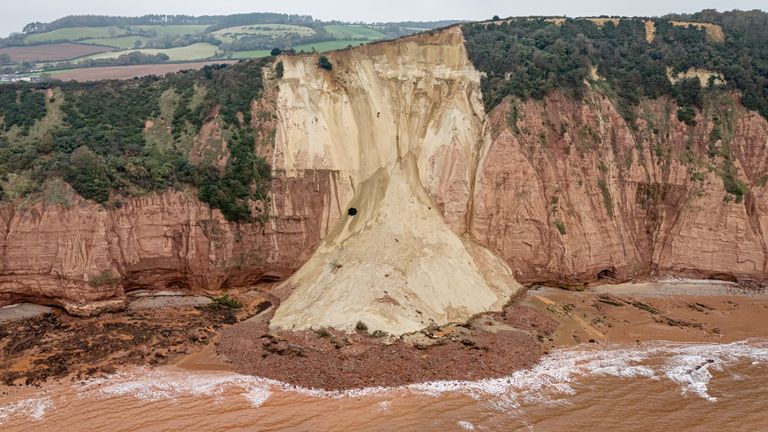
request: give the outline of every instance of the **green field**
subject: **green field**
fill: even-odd
[[[126,36],[131,33],[148,32],[154,33],[158,37],[176,37],[188,34],[197,34],[204,33],[208,26],[204,25],[142,25],[140,26],[130,26],[122,28],[117,26],[101,27],[75,27],[59,29],[44,33],[30,35],[25,38],[25,42],[29,44],[50,42],[55,41],[76,41],[87,39],[89,44],[101,44],[125,48],[132,48],[133,45],[128,46],[120,40],[113,43],[104,42],[97,39],[106,39],[113,41],[121,36],[130,37],[139,37],[137,36]]]
[[[229,58],[237,60],[253,59],[258,58],[266,57],[270,55],[270,50],[254,50],[250,51],[240,51],[232,53]]]
[[[151,39],[141,36],[120,36],[122,37],[91,39],[81,40],[79,43],[88,44],[110,46],[122,49],[133,49],[137,41],[141,41],[142,46]]]
[[[151,32],[155,33],[157,37],[164,37],[168,36],[172,37],[176,37],[188,34],[199,34],[204,33],[209,26],[205,25],[140,25],[126,27],[134,32],[141,31]]]
[[[294,49],[298,52],[312,52],[314,50],[318,52],[326,52],[346,48],[350,45],[355,46],[370,42],[365,40],[340,40],[338,41],[330,41],[307,44],[295,46]],[[266,57],[270,55],[270,50],[254,50],[250,51],[240,51],[232,53],[228,58],[239,60]],[[107,53],[101,55],[108,55],[113,53]]]
[[[299,45],[292,48],[298,52],[304,51],[310,53],[313,49],[318,52],[324,52],[346,48],[350,45],[355,46],[370,42],[366,40],[339,40],[335,41],[330,41]]]
[[[384,39],[385,35],[376,30],[356,25],[324,25],[325,30],[333,36],[340,39],[355,40],[361,40],[363,39],[372,40]]]
[[[58,41],[75,41],[83,39],[102,38],[111,38],[117,36],[126,35],[127,30],[114,26],[108,27],[75,27],[59,29],[49,32],[29,35],[24,39],[26,43],[38,43]]]
[[[159,53],[163,53],[169,56],[170,61],[202,60],[216,56],[218,53],[217,47],[208,43],[198,43],[187,46],[167,49],[135,49],[116,51],[98,54],[87,57],[89,59],[103,59],[116,58],[124,54],[137,51],[150,55],[155,55]]]
[[[254,35],[263,36],[269,36],[273,38],[281,38],[293,33],[296,33],[302,36],[311,36],[315,34],[314,30],[307,27],[282,24],[258,24],[225,28],[212,33],[213,36],[225,43],[228,43],[241,38]]]

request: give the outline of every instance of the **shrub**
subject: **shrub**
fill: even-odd
[[[598,182],[598,185],[602,193],[605,207],[609,216],[613,219],[614,213],[614,209],[613,205],[612,198],[610,191],[604,179],[600,179]]]
[[[696,119],[696,113],[694,108],[689,106],[680,107],[677,112],[677,117],[679,121],[683,122],[687,125],[691,126],[695,126],[697,124]]]
[[[358,321],[355,328],[358,332],[359,331],[363,332],[368,330],[368,328],[366,324],[361,321]]]
[[[273,56],[277,56],[281,54],[282,52],[283,51],[279,48],[273,48],[270,53],[272,57]]]
[[[217,297],[213,299],[216,304],[226,307],[234,309],[238,309],[242,307],[242,303],[235,298],[231,297],[227,294],[223,295],[224,296]]]
[[[333,67],[331,63],[328,58],[324,56],[320,56],[319,58],[318,65],[320,68],[331,71]]]
[[[565,226],[563,222],[559,220],[557,220],[554,222],[557,229],[560,233],[561,235],[565,235],[566,234],[566,230]]]
[[[734,197],[736,203],[741,203],[746,195],[749,193],[748,187],[736,177],[735,170],[731,164],[726,164],[724,172],[722,176],[726,192]]]

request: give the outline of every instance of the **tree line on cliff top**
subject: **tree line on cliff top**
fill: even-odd
[[[483,74],[482,87],[486,108],[492,108],[508,96],[539,99],[551,91],[558,89],[577,99],[583,96],[585,79],[590,78],[590,67],[595,67],[615,95],[622,115],[630,121],[634,118],[634,109],[641,98],[673,97],[680,107],[679,119],[691,123],[694,109],[700,107],[702,89],[697,79],[683,79],[672,85],[666,74],[669,67],[674,75],[695,67],[720,73],[726,81],[726,89],[740,91],[743,105],[768,119],[768,14],[760,11],[720,13],[708,10],[696,14],[653,19],[656,31],[653,41],[649,43],[646,37],[645,19],[636,18],[622,19],[616,25],[609,20],[600,26],[586,19],[565,19],[559,24],[545,18],[515,18],[494,24],[484,23],[467,24],[463,26],[469,57]],[[720,24],[725,34],[725,41],[712,40],[703,29],[671,25],[674,20]]]
[[[251,127],[251,103],[263,94],[262,69],[269,60],[240,63],[229,67],[222,65],[207,66],[201,70],[133,80],[90,83],[64,83],[50,99],[45,96],[49,84],[31,85],[9,85],[0,87],[0,115],[2,119],[0,136],[0,196],[7,199],[40,193],[51,178],[64,178],[81,197],[114,206],[120,206],[119,196],[132,196],[188,184],[196,187],[201,200],[219,209],[229,221],[251,221],[261,215],[252,215],[250,202],[265,200],[272,171],[267,162],[256,154],[258,132]],[[194,137],[207,121],[216,121],[227,139],[228,157],[226,167],[219,169],[211,159],[195,164],[189,163],[189,152]],[[158,131],[159,138],[149,140],[146,120],[157,120],[162,117],[173,133]],[[215,109],[219,112],[218,119],[210,118]],[[56,101],[58,93],[63,100]]]

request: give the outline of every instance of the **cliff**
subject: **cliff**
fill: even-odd
[[[766,240],[766,157],[768,153],[768,121],[738,105],[735,98],[726,98],[700,112],[695,128],[676,120],[674,102],[663,99],[643,103],[637,129],[633,131],[607,96],[591,91],[582,103],[570,100],[561,94],[552,94],[541,101],[528,101],[516,107],[520,117],[510,121],[511,103],[500,104],[488,117],[485,154],[478,170],[470,229],[472,236],[495,251],[516,269],[517,279],[524,282],[546,281],[570,285],[602,279],[625,280],[650,274],[675,274],[701,278],[752,279],[765,280],[768,274]],[[727,191],[722,169],[716,168],[722,163],[724,151],[733,156],[734,168],[750,192],[741,202]],[[716,140],[711,130],[719,127],[710,118],[714,110],[728,116],[729,131]]]
[[[626,119],[614,98],[596,80],[585,82],[581,100],[556,90],[539,100],[508,97],[485,113],[481,88],[483,77],[469,59],[460,27],[326,54],[334,69],[318,69],[316,55],[280,56],[284,71],[275,88],[275,144],[258,148],[274,170],[263,222],[230,222],[184,188],[124,200],[120,208],[109,208],[78,198],[67,205],[20,199],[3,205],[0,215],[4,232],[0,262],[0,302],[28,301],[61,305],[77,315],[119,306],[126,290],[181,287],[213,291],[265,282],[285,281],[276,292],[283,300],[272,325],[285,328],[334,327],[350,329],[363,320],[371,329],[398,333],[461,319],[484,310],[498,310],[523,283],[548,282],[568,285],[669,273],[696,277],[766,279],[768,272],[766,177],[768,170],[768,121],[740,105],[738,94],[729,93],[711,100],[696,115],[695,127],[680,121],[675,100],[665,96],[641,102],[635,122]],[[747,193],[734,193],[734,184],[745,186]],[[254,104],[254,119],[262,109]]]

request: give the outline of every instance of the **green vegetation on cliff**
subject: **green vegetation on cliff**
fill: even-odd
[[[695,112],[702,105],[702,87],[698,79],[669,80],[668,72],[675,76],[693,68],[711,71],[723,77],[725,89],[739,91],[746,107],[768,118],[768,14],[760,11],[719,13],[714,11],[704,11],[693,15],[646,19],[636,18],[609,20],[526,18],[514,18],[500,22],[467,24],[463,26],[470,58],[478,69],[485,73],[482,86],[486,107],[491,108],[508,96],[523,98],[541,98],[552,90],[558,89],[577,99],[582,97],[585,80],[604,80],[618,101],[622,115],[629,120],[634,119],[636,106],[642,98],[654,99],[663,96],[673,97],[680,107],[679,119],[693,125]],[[674,25],[673,21],[716,24],[722,28],[724,38],[715,37],[696,25]],[[717,86],[714,76],[705,87]],[[596,68],[599,79],[591,75],[592,67]]]
[[[222,211],[226,218],[233,221],[252,221],[251,204],[265,200],[271,170],[267,162],[256,155],[257,136],[271,136],[269,131],[254,130],[250,105],[263,95],[262,69],[270,61],[262,60],[228,66],[208,66],[201,70],[128,81],[112,81],[82,84],[68,83],[52,90],[47,84],[0,86],[0,114],[4,128],[0,135],[0,180],[6,200],[42,193],[46,183],[57,178],[65,179],[82,197],[101,203],[120,206],[119,196],[133,196],[183,185],[196,186],[201,200]],[[216,149],[212,143],[207,143],[200,132],[205,123],[213,124],[227,142],[226,149]],[[192,164],[190,154],[194,145],[198,146],[201,161]],[[223,167],[215,162],[222,159],[227,163]]]

